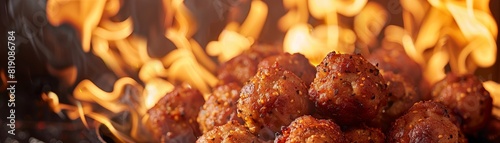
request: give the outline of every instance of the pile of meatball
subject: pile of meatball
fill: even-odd
[[[173,91],[164,96],[155,106],[148,111],[147,125],[157,142],[222,142],[245,143],[271,142],[282,143],[317,142],[333,142],[337,143],[350,142],[386,142],[391,143],[402,142],[471,142],[475,140],[497,142],[499,137],[488,138],[490,134],[499,132],[499,128],[487,128],[492,122],[492,99],[488,91],[484,89],[480,80],[473,75],[457,75],[450,73],[442,80],[430,86],[423,78],[420,66],[405,54],[404,50],[397,48],[388,49],[380,48],[366,58],[359,54],[345,54],[333,52],[329,53],[318,66],[313,66],[304,55],[297,53],[292,54],[283,52],[279,49],[266,46],[255,46],[221,65],[216,73],[220,81],[206,101],[199,91],[186,85],[176,87]]]

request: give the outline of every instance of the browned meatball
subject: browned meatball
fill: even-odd
[[[201,131],[204,133],[212,129],[217,126],[223,125],[232,120],[241,121],[239,122],[243,123],[241,119],[237,117],[236,107],[237,101],[239,97],[241,87],[236,83],[231,83],[216,87],[203,106],[198,116],[197,120],[200,126]]]
[[[321,142],[342,143],[346,143],[347,141],[344,136],[339,126],[333,122],[329,120],[323,119],[317,119],[313,117],[307,115],[298,118],[293,121],[288,127],[284,128],[281,135],[275,139],[275,143],[306,143],[304,142],[311,143]]]
[[[153,134],[155,138],[162,142],[192,142],[196,141],[196,137],[201,135],[198,124],[196,121],[200,108],[205,102],[203,97],[201,93],[197,90],[192,88],[187,85],[183,85],[175,88],[172,92],[168,93],[158,101],[158,103],[147,112],[149,116],[148,120],[147,125]]]
[[[256,44],[249,49],[245,51],[241,54],[224,63],[219,67],[217,72],[218,74],[218,78],[221,79],[219,85],[221,85],[233,82],[237,82],[241,84],[241,85],[245,84],[248,80],[256,74],[257,70],[258,63],[265,58],[271,56],[276,55],[282,53],[282,50],[274,46],[258,44]]]
[[[385,85],[385,81],[377,68],[364,59],[361,55],[343,54],[337,54],[334,52],[330,52],[327,56],[317,67],[317,74],[309,90],[310,99],[314,101],[318,111],[318,112],[324,116],[332,118],[341,125],[348,125],[372,120],[387,103],[387,86]]]
[[[389,143],[406,143],[423,142],[427,143],[448,142],[467,142],[467,140],[463,134],[458,126],[458,122],[455,116],[452,112],[448,110],[445,106],[435,102],[431,101],[427,101],[423,102],[417,102],[410,108],[406,114],[396,120],[391,128],[390,132],[387,137]]]
[[[471,134],[476,132],[483,127],[488,121],[491,116],[492,107],[492,99],[488,91],[482,86],[482,82],[473,75],[466,75],[460,76],[450,73],[442,80],[435,84],[432,94],[434,101],[439,102],[445,105],[451,109],[463,119],[461,127],[464,132],[468,134]]]
[[[352,128],[345,131],[345,136],[350,143],[384,143],[385,141],[385,136],[380,129],[376,128],[372,128],[365,126],[362,127]]]
[[[378,65],[379,70],[390,71],[396,74],[399,74],[406,78],[410,81],[412,85],[418,85],[422,78],[422,70],[419,64],[417,63],[407,55],[402,46],[398,44],[385,44],[383,47],[378,49],[371,53],[371,54],[367,59],[371,64]]]
[[[220,142],[229,143],[258,143],[263,142],[260,140],[254,135],[244,126],[235,121],[231,121],[221,126],[218,126],[201,136],[196,142],[199,143],[222,143]]]
[[[383,109],[371,123],[370,125],[381,128],[385,131],[390,127],[391,123],[401,116],[415,103],[421,100],[421,96],[416,93],[414,86],[409,82],[407,78],[402,77],[401,75],[393,73],[389,71],[387,72],[381,72],[386,82],[388,93],[388,100],[387,105],[383,107]]]
[[[233,82],[237,82],[238,83],[243,84],[248,81],[251,77],[255,75],[257,71],[257,66],[258,62],[250,57],[249,55],[245,54],[241,54],[224,63],[219,67],[218,72],[218,78],[222,80],[220,82],[221,85]]]
[[[259,63],[258,67],[260,68],[265,67],[269,67],[273,65],[276,61],[279,65],[279,66],[285,70],[291,71],[303,80],[308,88],[310,84],[314,79],[316,73],[316,69],[309,61],[305,56],[299,53],[289,54],[291,53],[284,53],[279,55],[273,56],[266,58]]]
[[[310,113],[310,102],[307,97],[307,89],[302,80],[290,71],[284,70],[276,65],[268,68],[260,68],[257,74],[242,88],[238,102],[237,108],[238,116],[242,118],[245,122],[247,127],[254,133],[261,135],[267,134],[266,131],[271,131],[272,135],[275,132],[279,132],[281,127],[289,125],[294,119],[303,115]]]

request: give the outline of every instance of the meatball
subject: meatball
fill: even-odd
[[[238,83],[243,84],[248,81],[251,77],[255,75],[257,71],[257,66],[258,62],[253,59],[248,55],[244,54],[241,54],[224,63],[219,67],[218,72],[218,78],[220,79],[221,85],[233,82],[237,82]]]
[[[372,120],[383,108],[387,102],[387,88],[385,81],[377,68],[364,59],[361,55],[343,54],[337,54],[334,52],[330,52],[327,56],[317,67],[317,72],[316,77],[312,83],[309,92],[310,99],[315,103],[317,111],[322,115],[333,119],[341,125],[348,125]]]
[[[479,139],[476,139],[478,140],[474,142],[486,142],[495,143],[493,142],[499,143],[500,141],[500,119],[493,118],[488,122],[486,127],[481,130],[478,135],[479,135]]]
[[[199,113],[197,120],[200,126],[201,131],[204,133],[212,129],[216,126],[223,125],[230,121],[234,120],[239,121],[243,123],[241,119],[237,117],[236,106],[237,101],[239,97],[241,87],[236,83],[230,83],[225,85],[219,86],[214,89],[211,96],[207,100]]]
[[[282,54],[273,56],[266,58],[260,62],[258,66],[259,68],[272,66],[275,62],[277,62],[281,68],[292,72],[302,79],[306,85],[308,87],[313,80],[316,73],[316,69],[309,61],[305,56],[299,53],[289,54],[291,53],[284,53]]]
[[[333,122],[329,120],[323,119],[317,119],[313,117],[307,115],[298,118],[293,121],[290,125],[282,130],[282,135],[281,135],[275,139],[275,143],[303,143],[305,142],[310,143],[321,142],[344,143],[348,143],[344,136],[339,126]]]
[[[192,142],[196,141],[196,137],[201,135],[198,124],[196,121],[200,108],[205,102],[203,97],[201,93],[197,90],[190,87],[186,85],[182,85],[177,87],[171,92],[162,97],[155,106],[148,110],[147,114],[149,115],[147,122],[147,126],[151,131],[155,139],[159,139],[160,142]]]
[[[244,120],[248,128],[254,133],[256,133],[262,136],[268,135],[269,131],[272,133],[271,138],[274,138],[274,133],[279,132],[282,126],[287,126],[296,118],[310,113],[310,102],[307,97],[307,88],[301,79],[291,72],[286,70],[281,69],[278,65],[273,65],[272,67],[266,68],[260,68],[257,74],[242,88],[238,102],[237,107],[238,116]]]
[[[197,143],[219,143],[223,142],[228,143],[257,143],[264,142],[260,140],[254,135],[244,126],[235,121],[231,121],[221,126],[216,127],[198,138]]]
[[[251,48],[245,51],[241,54],[224,63],[219,67],[217,72],[218,74],[218,78],[220,79],[220,83],[217,85],[221,85],[233,82],[237,82],[241,84],[241,85],[245,84],[248,80],[256,74],[257,70],[258,63],[264,58],[282,53],[282,50],[276,47],[267,45],[262,45],[258,44],[251,47]]]
[[[384,143],[385,141],[385,136],[380,129],[376,128],[372,128],[365,126],[362,127],[354,128],[349,129],[345,131],[345,136],[349,142],[354,143]]]
[[[407,55],[402,46],[398,44],[390,44],[392,45],[385,44],[383,47],[378,49],[371,53],[371,54],[367,59],[371,64],[377,65],[380,70],[386,71],[390,71],[396,74],[399,74],[406,78],[410,81],[412,85],[418,85],[422,79],[422,70],[419,64],[417,63]]]
[[[442,142],[467,142],[467,140],[459,128],[457,119],[453,113],[443,105],[432,101],[426,101],[424,102],[418,102],[413,105],[406,114],[396,120],[391,128],[390,132],[387,137],[389,143],[393,143],[426,142],[435,142],[433,143]]]
[[[417,94],[414,88],[407,78],[405,78],[398,74],[395,74],[389,71],[385,72],[381,72],[386,82],[388,94],[388,100],[387,105],[383,107],[381,111],[374,120],[371,121],[371,126],[382,128],[385,132],[389,128],[391,123],[399,117],[403,115],[413,104],[421,100],[421,95]]]
[[[476,132],[483,127],[487,123],[491,116],[492,108],[492,99],[489,93],[483,86],[481,81],[473,75],[466,75],[460,76],[450,73],[442,80],[436,83],[433,90],[432,95],[434,101],[439,102],[445,105],[451,109],[462,118],[463,121],[461,127],[464,132],[468,134],[471,134]]]

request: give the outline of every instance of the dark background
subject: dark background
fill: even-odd
[[[0,18],[1,22],[0,33],[0,43],[6,43],[8,29],[16,31],[17,46],[16,57],[16,76],[18,83],[16,87],[16,136],[11,138],[22,142],[35,139],[50,142],[62,141],[67,142],[97,142],[94,131],[83,127],[80,120],[72,121],[59,117],[49,109],[46,103],[41,100],[40,94],[49,91],[55,91],[59,96],[62,103],[71,103],[69,98],[75,85],[65,85],[47,71],[47,66],[62,70],[74,65],[78,70],[77,82],[83,79],[99,80],[105,75],[110,75],[113,82],[113,74],[106,68],[101,60],[91,54],[84,53],[81,48],[77,32],[68,25],[63,25],[59,27],[55,27],[48,24],[44,16],[45,2],[34,0],[1,0],[0,5]],[[124,0],[125,3],[122,10],[116,19],[120,19],[129,15],[135,20],[134,33],[148,38],[148,46],[151,50],[153,55],[160,56],[165,54],[174,48],[171,42],[164,38],[160,31],[164,31],[161,15],[161,2],[157,0],[148,0],[142,1]],[[241,20],[245,17],[223,19],[213,18],[217,16],[215,8],[204,6],[210,4],[211,0],[186,0],[190,8],[201,9],[194,15],[205,24],[199,24],[205,29],[194,36],[203,47],[211,40],[215,40],[222,29],[226,20],[232,19]],[[8,142],[6,133],[8,129],[5,125],[7,114],[7,94],[3,82],[0,89],[1,94],[0,99],[0,142]],[[479,69],[476,74],[484,80],[494,80],[500,83],[500,57],[492,68]],[[269,24],[263,30],[261,38],[263,42],[275,41],[282,37],[274,35],[279,32],[277,28]],[[491,0],[490,6],[497,23],[500,23],[500,0]],[[7,48],[1,45],[0,52],[0,70],[5,70],[7,61]],[[270,9],[269,23],[273,23],[273,17],[279,17],[285,12],[282,8]],[[399,4],[392,5],[393,0],[375,0],[388,9],[393,8],[400,8]],[[389,23],[402,26],[401,15],[395,14]],[[278,5],[282,3],[274,0],[265,0],[270,5]],[[110,85],[103,84],[99,86],[111,91]],[[496,45],[500,45],[498,38]],[[496,55],[500,54],[498,50]]]

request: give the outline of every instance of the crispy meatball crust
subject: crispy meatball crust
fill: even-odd
[[[344,136],[339,126],[333,122],[329,120],[325,119],[317,119],[313,117],[307,115],[298,118],[293,121],[290,125],[282,130],[282,135],[281,135],[275,139],[275,143],[306,143],[304,142],[311,143],[321,142],[344,143],[348,143]]]
[[[345,131],[345,136],[349,142],[354,143],[384,143],[385,141],[385,136],[383,132],[379,129],[377,128],[373,128],[365,126],[362,127],[352,128]]]
[[[463,134],[458,126],[458,122],[455,116],[452,112],[443,105],[432,101],[427,101],[423,102],[417,102],[410,108],[406,114],[396,120],[391,128],[390,132],[387,137],[389,143],[405,143],[424,142],[428,143],[455,142],[467,142],[467,140]]]
[[[398,74],[394,74],[393,72],[388,71],[386,72],[381,72],[386,82],[388,93],[388,100],[387,105],[383,107],[383,110],[379,113],[375,119],[371,121],[370,125],[376,127],[382,128],[385,132],[390,127],[391,123],[401,116],[415,103],[422,100],[422,97],[416,93],[414,86],[409,82],[407,78],[405,78]]]
[[[443,80],[435,84],[432,94],[434,101],[439,102],[445,105],[451,109],[462,118],[463,121],[461,127],[465,133],[470,134],[476,133],[479,129],[483,128],[490,118],[493,106],[492,99],[488,91],[483,87],[482,82],[478,78],[473,75],[468,75],[460,76],[450,73],[443,79]]]
[[[273,132],[279,132],[281,127],[289,125],[294,119],[303,115],[310,113],[310,102],[307,97],[307,88],[300,78],[291,72],[280,68],[276,65],[269,68],[261,68],[255,76],[242,88],[238,102],[237,107],[238,116],[244,120],[248,128],[254,133],[262,134],[261,130],[263,131],[268,129]]]
[[[200,126],[201,132],[205,133],[210,130],[217,126],[223,125],[230,121],[235,120],[244,123],[241,119],[237,117],[236,106],[239,96],[241,88],[237,83],[231,83],[219,86],[214,89],[211,95],[207,100],[199,113],[197,120]]]
[[[221,142],[228,143],[259,143],[264,142],[260,140],[254,135],[244,126],[240,124],[236,121],[231,121],[221,126],[218,126],[198,138],[197,143],[223,143]]]
[[[299,53],[289,54],[291,53],[284,53],[282,54],[273,56],[266,58],[259,63],[258,67],[260,68],[265,67],[269,67],[273,65],[276,61],[279,65],[279,66],[285,70],[291,71],[303,80],[308,88],[310,84],[314,79],[316,73],[316,69],[309,61],[305,56]]]
[[[149,116],[148,120],[147,125],[153,134],[154,137],[162,142],[192,142],[196,141],[196,137],[200,136],[201,134],[198,123],[196,121],[200,108],[205,102],[203,97],[201,93],[197,90],[190,87],[186,85],[182,85],[175,88],[172,92],[168,93],[158,101],[158,103],[147,112]]]
[[[316,108],[321,115],[332,118],[338,123],[342,125],[348,125],[372,120],[387,103],[387,88],[385,81],[377,68],[364,59],[361,55],[343,54],[337,54],[331,51],[317,67],[317,72],[316,77],[312,83],[309,92],[310,98],[315,104]]]

